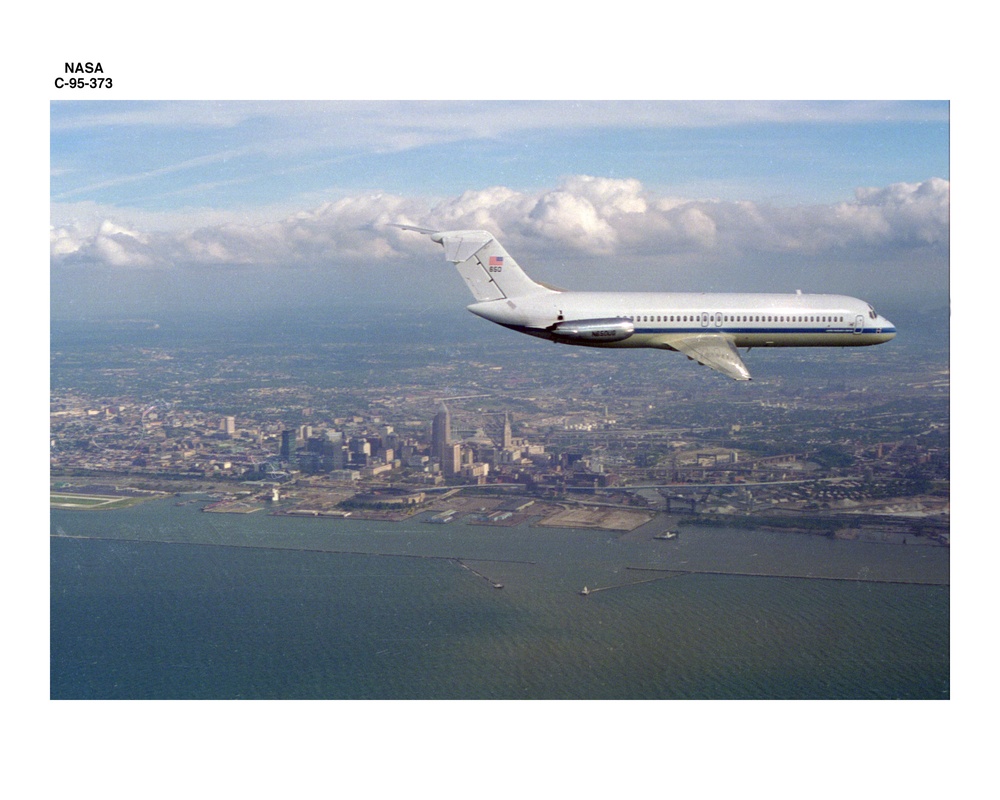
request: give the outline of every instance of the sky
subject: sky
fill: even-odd
[[[385,301],[372,284],[396,286],[424,302],[456,302],[465,295],[458,279],[430,269],[415,276],[413,265],[441,259],[421,237],[388,227],[398,221],[439,228],[487,228],[535,277],[572,288],[603,289],[624,285],[640,290],[836,291],[891,304],[946,305],[950,216],[949,105],[946,101],[493,101],[53,101],[50,110],[52,311],[56,315],[98,311],[114,299],[119,310],[157,312],[194,308],[223,281],[230,287],[224,304],[258,310],[283,304]]]

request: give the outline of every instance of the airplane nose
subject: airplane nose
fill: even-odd
[[[895,337],[896,333],[896,329],[893,323],[886,318],[879,315],[878,322],[884,336],[885,335],[890,339]]]

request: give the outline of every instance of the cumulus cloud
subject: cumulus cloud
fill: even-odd
[[[628,257],[716,254],[727,257],[762,253],[814,255],[855,247],[905,249],[949,244],[950,184],[943,179],[858,189],[853,199],[836,204],[786,207],[749,202],[730,202],[658,196],[636,180],[571,175],[552,189],[527,193],[500,186],[478,189],[436,202],[390,194],[371,194],[347,197],[268,222],[232,221],[183,230],[145,231],[110,214],[100,225],[54,227],[51,231],[50,252],[53,265],[98,265],[121,268],[166,268],[178,266],[312,267],[358,261],[375,262],[427,254],[427,241],[388,226],[399,221],[439,228],[483,228],[492,231],[509,246],[530,249],[556,244],[579,254]]]
[[[153,236],[125,227],[105,219],[91,236],[73,227],[52,228],[50,232],[50,251],[54,261],[77,258],[116,267],[147,267],[156,263],[154,240]]]
[[[891,231],[897,238],[924,244],[938,244],[947,243],[950,223],[950,187],[947,181],[935,178],[918,184],[900,183],[881,189],[870,188],[857,190],[855,208],[860,213],[868,215],[869,219],[873,216],[880,232]],[[844,204],[844,214],[849,220],[852,209]]]
[[[534,205],[524,225],[542,238],[596,253],[610,253],[617,241],[616,231],[608,219],[604,218],[587,198],[564,190],[545,193]]]

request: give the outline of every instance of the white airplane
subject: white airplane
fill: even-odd
[[[473,314],[516,331],[563,344],[610,348],[646,347],[677,351],[738,381],[752,377],[736,349],[758,347],[862,346],[884,343],[895,337],[897,329],[863,300],[837,295],[738,293],[662,293],[566,291],[532,280],[489,232],[481,230],[440,231],[397,223],[397,227],[425,234],[444,247],[446,259],[454,263],[477,301],[467,307]]]

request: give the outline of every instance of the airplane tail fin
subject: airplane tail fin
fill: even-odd
[[[431,239],[444,247],[446,259],[453,262],[477,302],[503,299],[559,290],[533,281],[490,233],[480,230],[437,231],[398,223],[396,227],[429,235]]]

